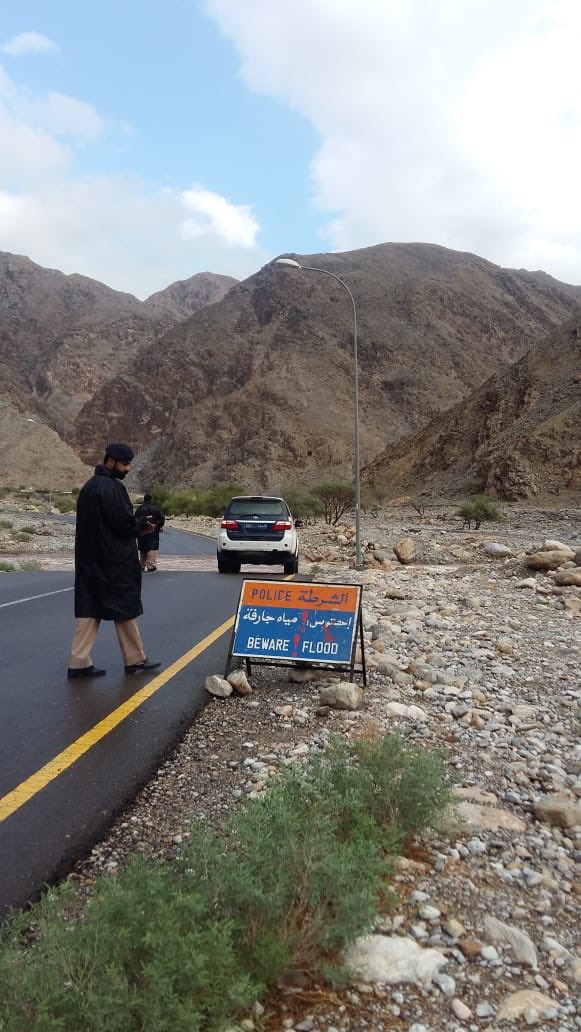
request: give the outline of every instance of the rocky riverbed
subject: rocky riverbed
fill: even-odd
[[[450,507],[427,516],[396,508],[362,520],[365,569],[355,571],[353,527],[308,526],[301,531],[301,573],[319,580],[362,584],[368,686],[362,694],[353,691],[353,710],[321,705],[321,687],[333,683],[328,673],[255,666],[250,677],[250,694],[210,699],[176,751],[106,837],[70,875],[83,894],[99,872],[113,873],[135,852],[158,858],[172,857],[187,840],[190,821],[220,822],[224,813],[265,791],[279,768],[321,748],[332,731],[353,739],[397,731],[415,747],[443,750],[459,781],[460,826],[421,837],[399,863],[393,886],[398,898],[394,911],[378,914],[376,925],[349,958],[359,973],[345,990],[332,991],[303,973],[279,986],[243,1020],[244,1030],[402,1030],[406,1032],[453,1032],[527,1027],[568,1032],[581,1028],[579,929],[581,885],[581,777],[579,674],[581,651],[581,511],[573,509],[511,509],[503,523],[475,531],[463,530]],[[214,534],[215,520],[175,520],[175,526]]]

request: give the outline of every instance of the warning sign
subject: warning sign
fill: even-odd
[[[231,650],[231,655],[257,659],[285,660],[291,663],[299,662],[333,664],[352,666],[357,632],[360,621],[361,585],[245,580],[242,585]]]

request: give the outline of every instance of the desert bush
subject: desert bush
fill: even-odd
[[[14,564],[4,560],[0,560],[0,572],[15,572],[16,568]],[[1,1025],[0,1028],[1,1030]]]
[[[201,515],[218,516],[222,514],[228,501],[234,495],[247,493],[244,488],[237,484],[229,483],[216,486],[210,489],[193,488],[189,491],[174,491],[161,487],[154,487],[150,491],[154,503],[160,507],[167,516],[186,516]]]
[[[0,1003],[0,1031],[5,1032],[39,1032],[54,1028],[68,1032],[89,1029],[93,1032],[166,1032],[168,1028],[196,1032],[223,1027],[226,1017],[254,1000],[257,989],[239,965],[230,922],[208,912],[207,897],[179,879],[170,867],[149,865],[137,858],[116,879],[101,878],[81,920],[66,920],[70,892],[51,890],[34,912],[35,946],[28,952],[21,952],[18,940],[27,921],[17,919],[9,924],[0,939],[0,982],[3,991]]]
[[[336,525],[342,517],[349,512],[353,511],[355,500],[355,490],[353,486],[347,483],[338,481],[322,483],[311,488],[313,495],[320,500],[324,507],[324,516],[326,524]]]
[[[249,493],[247,489],[238,484],[231,483],[217,485],[211,489],[204,493],[204,506],[202,510],[202,514],[216,517],[222,515],[227,504],[233,496],[247,494]]]
[[[230,1024],[288,967],[312,966],[340,978],[337,956],[344,945],[371,927],[380,901],[385,902],[392,859],[409,833],[437,821],[450,804],[451,784],[442,757],[406,747],[396,735],[349,747],[342,738],[333,738],[325,752],[310,757],[305,766],[286,767],[268,792],[225,820],[222,829],[213,832],[194,822],[188,847],[176,864],[154,865],[137,858],[115,877],[101,876],[81,914],[70,884],[48,892],[41,903],[6,922],[0,930],[0,1032],[39,1032],[58,1028],[62,1032],[164,1032],[173,1028],[191,1032],[212,1032]]]
[[[14,525],[13,521],[8,519],[1,519],[0,522],[0,528],[5,529],[12,529]]]
[[[288,487],[280,492],[289,506],[294,517],[300,520],[305,521],[316,519],[316,517],[324,514],[324,505],[321,499],[317,497],[312,491],[305,491],[304,489],[293,487]]]
[[[76,500],[71,496],[63,494],[57,494],[52,499],[52,507],[56,509],[61,513],[66,513],[74,511],[76,508]]]
[[[473,499],[465,501],[458,511],[458,515],[463,517],[464,523],[467,523],[469,528],[473,522],[477,530],[483,522],[487,521],[496,522],[502,520],[502,515],[497,502],[493,499],[483,495],[477,495]]]
[[[376,514],[379,509],[384,505],[387,492],[383,486],[378,485],[372,486],[363,484],[361,487],[360,497],[362,511],[366,513]]]
[[[385,894],[390,862],[410,833],[439,821],[451,803],[452,782],[442,756],[406,748],[397,735],[350,747],[337,735],[324,753],[312,755],[305,767],[287,767],[267,794],[230,819],[224,832],[231,849],[224,851],[224,841],[217,836],[194,837],[183,862],[194,878],[202,874],[216,912],[232,916],[244,957],[254,978],[269,984],[282,967],[324,966],[333,952],[371,926],[380,894]]]

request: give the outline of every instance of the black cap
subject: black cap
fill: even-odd
[[[108,455],[117,461],[124,463],[129,463],[133,460],[134,452],[127,444],[119,442],[113,442],[106,445],[106,454]]]

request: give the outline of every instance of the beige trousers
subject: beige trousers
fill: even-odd
[[[91,653],[101,621],[95,618],[77,618],[75,622],[75,628],[68,665],[70,669],[82,669],[92,665]],[[125,666],[142,662],[146,657],[138,625],[137,618],[121,621],[114,621],[116,632]]]
[[[147,552],[139,552],[139,556],[141,569],[150,571],[157,569],[157,550],[151,550]]]

